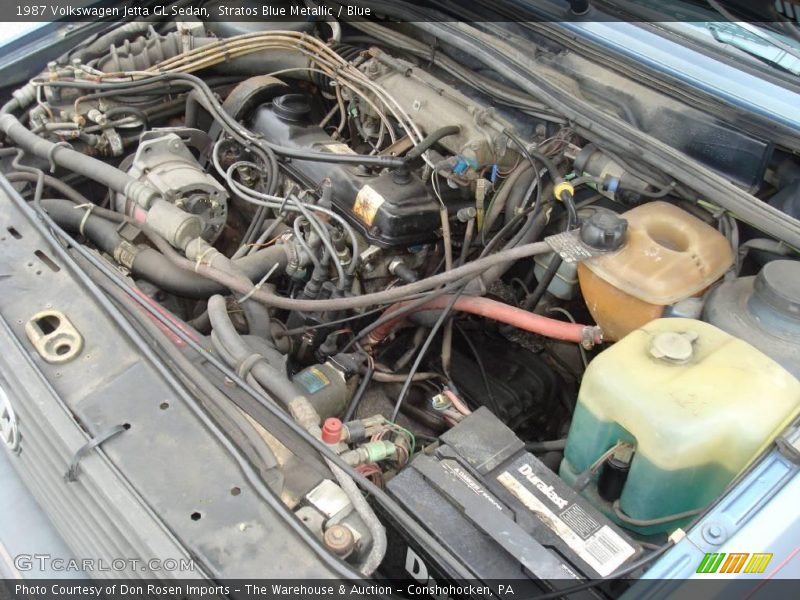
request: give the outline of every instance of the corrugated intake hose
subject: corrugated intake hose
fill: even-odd
[[[116,47],[111,52],[107,45],[103,55],[94,66],[104,72],[144,71],[153,67],[162,61],[177,57],[186,51],[187,39],[190,50],[206,47],[210,49],[218,47],[225,38],[192,36],[187,38],[179,32],[172,32],[163,36],[151,37],[141,37]],[[236,57],[219,64],[211,66],[211,70],[227,75],[259,75],[281,70],[287,70],[291,78],[312,80],[312,73],[308,70],[312,62],[300,51],[273,48]]]
[[[135,253],[129,267],[133,275],[146,280],[164,291],[192,299],[204,299],[214,294],[227,292],[226,286],[188,270],[180,268],[155,249],[147,247],[134,248]],[[42,205],[55,222],[67,230],[73,232],[80,232],[83,221],[83,234],[107,254],[117,256],[124,241],[117,230],[117,224],[91,213],[86,217],[86,208],[81,208],[66,200],[43,200]],[[278,270],[283,270],[287,262],[286,250],[280,245],[274,245],[234,261],[238,269],[251,280],[258,281],[278,264]]]
[[[469,313],[500,322],[534,333],[555,339],[587,345],[602,343],[602,332],[598,327],[565,322],[553,319],[487,298],[474,296],[464,296],[456,299],[453,310]],[[408,317],[408,312],[395,319],[391,320],[369,334],[368,339],[371,344],[378,343],[388,335],[400,322]],[[414,312],[446,308],[452,300],[452,296],[444,295],[416,308]],[[387,315],[409,303],[397,303],[386,310]]]
[[[119,44],[132,37],[138,34],[145,34],[151,26],[151,23],[146,20],[140,21],[133,21],[125,23],[104,34],[100,35],[92,42],[83,47],[78,49],[71,53],[70,59],[79,59],[85,63],[109,51],[109,47]]]

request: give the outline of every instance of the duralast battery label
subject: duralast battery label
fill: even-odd
[[[558,487],[542,478],[530,462],[526,456],[522,456],[497,476],[497,481],[502,485],[583,560],[596,571],[599,576],[604,577],[614,572],[630,557],[635,553],[635,549],[609,526],[599,522],[578,504],[565,497]]]

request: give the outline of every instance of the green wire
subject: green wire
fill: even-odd
[[[414,454],[416,447],[416,442],[414,434],[409,430],[395,423],[387,421],[389,427],[406,435],[410,442],[411,446],[410,451],[410,455]]]

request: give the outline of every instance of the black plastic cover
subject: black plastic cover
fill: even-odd
[[[292,160],[286,164],[286,169],[306,185],[316,187],[328,178],[332,186],[334,207],[372,243],[385,247],[414,245],[434,240],[440,225],[439,205],[430,195],[421,179],[413,172],[401,179],[388,172],[375,175],[362,167],[300,160]],[[271,142],[283,146],[306,149],[310,151],[343,154],[355,153],[345,144],[336,141],[320,127],[306,118],[300,118],[301,95],[292,94],[276,98],[272,103],[262,105],[254,113],[250,127]]]
[[[800,178],[783,187],[769,199],[768,203],[794,218],[800,218]]]
[[[650,115],[642,117],[642,129],[654,137],[670,145],[715,171],[728,177],[734,183],[751,192],[758,190],[763,180],[767,165],[774,149],[771,143],[757,138],[704,114],[698,115],[687,112],[674,111],[665,107]]]

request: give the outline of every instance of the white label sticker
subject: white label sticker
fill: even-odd
[[[382,195],[369,185],[365,185],[359,192],[353,206],[353,213],[363,222],[368,226],[372,225],[379,208],[386,201]]]
[[[635,553],[635,549],[607,525],[603,526],[591,536],[585,540],[510,473],[506,471],[497,476],[497,480],[513,494],[524,505],[539,517],[543,523],[557,535],[603,578],[614,572],[624,561]]]
[[[355,154],[357,153],[347,145],[343,143],[339,142],[332,142],[323,144],[323,148],[332,153],[339,154]]]

